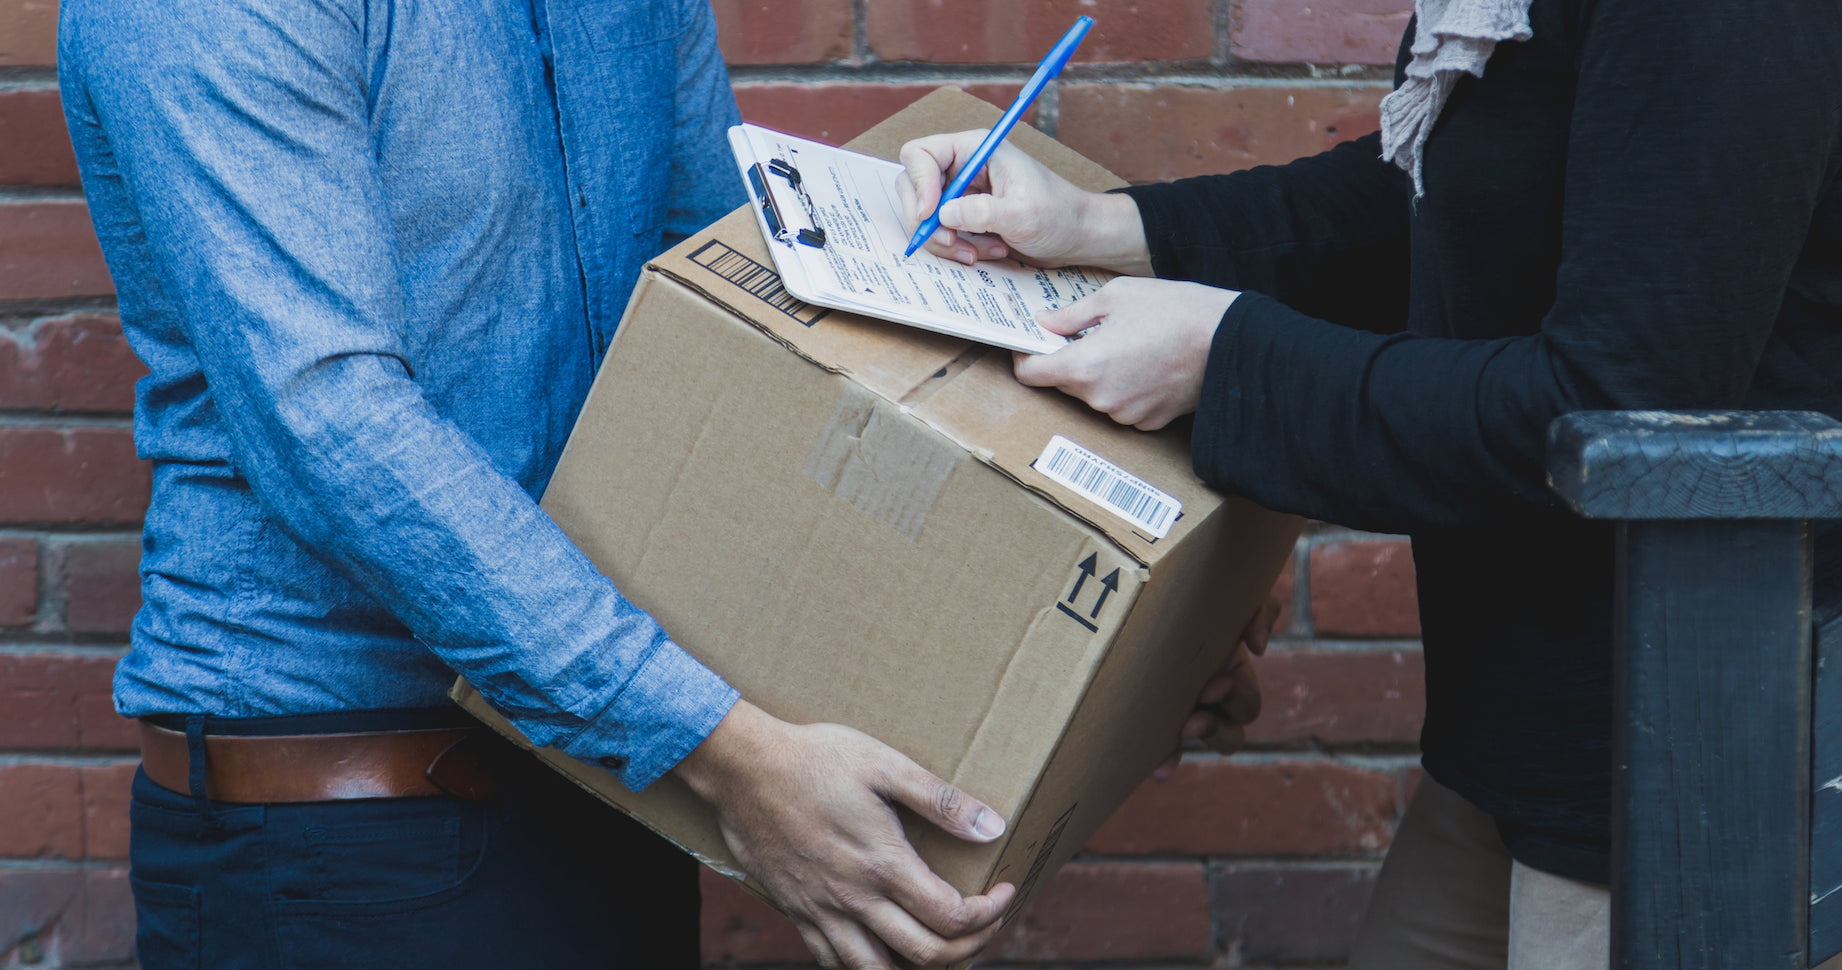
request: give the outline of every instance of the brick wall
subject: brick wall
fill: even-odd
[[[109,283],[80,194],[51,69],[56,0],[0,0],[0,966],[115,966],[130,958],[134,918],[126,878],[128,784],[136,761],[136,738],[110,705],[109,677],[138,598],[138,522],[147,503],[148,469],[134,458],[130,421],[133,382],[143,370],[120,336]]]
[[[0,0],[0,967],[130,966],[133,918],[125,880],[127,783],[135,761],[133,734],[109,706],[109,676],[138,597],[135,566],[149,475],[131,451],[131,384],[142,370],[124,344],[62,126],[53,67],[56,0]],[[1279,584],[1287,608],[1276,644],[1260,668],[1267,703],[1248,752],[1230,759],[1191,754],[1170,784],[1146,786],[1006,932],[990,964],[1018,968],[1078,964],[1141,968],[1339,965],[1406,795],[1416,780],[1415,751],[1422,688],[1409,554],[1402,540],[1317,525],[1307,532]],[[1371,130],[1409,0],[949,0],[714,0],[740,103],[751,121],[840,142],[944,82],[1004,104],[1075,15],[1092,14],[1099,24],[1030,117],[1036,125],[1132,180],[1164,179],[1284,160]],[[765,967],[803,963],[804,951],[784,919],[710,878],[704,947],[710,964]]]

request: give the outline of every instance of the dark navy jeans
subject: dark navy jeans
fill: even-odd
[[[690,970],[699,964],[697,866],[690,858],[524,755],[507,771],[509,794],[493,802],[471,803],[445,797],[359,800],[283,805],[216,804],[162,788],[138,772],[133,784],[131,878],[139,921],[136,952],[143,970],[258,968],[449,970],[516,968]]]

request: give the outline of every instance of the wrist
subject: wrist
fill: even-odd
[[[734,779],[748,770],[748,766],[758,762],[771,742],[767,739],[779,721],[745,700],[738,700],[727,714],[701,743],[683,758],[673,770],[674,774],[706,802],[716,803],[723,791],[731,786]]]
[[[1149,277],[1154,275],[1142,218],[1136,202],[1130,195],[1118,192],[1085,193],[1081,224],[1093,247],[1094,258],[1089,261],[1094,265],[1123,275]]]
[[[1218,301],[1214,305],[1215,312],[1211,315],[1204,315],[1196,321],[1196,325],[1191,335],[1191,352],[1196,355],[1196,359],[1207,361],[1211,355],[1215,338],[1226,315],[1241,295],[1240,291],[1212,288],[1218,295]]]

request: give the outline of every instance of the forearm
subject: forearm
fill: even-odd
[[[1407,184],[1401,171],[1379,160],[1375,135],[1287,164],[1122,190],[1137,201],[1156,276],[1263,293],[1314,316],[1374,332],[1396,332],[1405,325],[1408,216]]]
[[[239,412],[231,424],[238,461],[260,502],[295,539],[391,610],[447,664],[463,675],[532,739],[593,763],[611,757],[626,762],[617,772],[630,787],[643,787],[696,745],[733,702],[733,690],[681,651],[651,617],[624,598],[518,485],[497,470],[476,443],[432,409],[394,361],[351,355],[254,388],[219,367],[220,402]],[[279,387],[287,390],[266,406],[262,396]]]
[[[1262,295],[1245,292],[1226,313],[1214,336],[1192,436],[1192,459],[1204,481],[1267,507],[1374,531],[1399,532],[1483,525],[1553,503],[1542,482],[1541,458],[1549,419],[1593,401],[1580,398],[1539,336],[1498,340],[1448,340],[1367,333],[1306,316]]]

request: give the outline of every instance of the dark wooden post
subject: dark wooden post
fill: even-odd
[[[1820,414],[1778,412],[1582,412],[1557,420],[1550,432],[1550,485],[1578,515],[1617,521],[1618,565],[1616,584],[1612,955],[1614,968],[1804,969],[1809,959],[1812,575],[1810,519],[1842,517],[1842,425]]]

